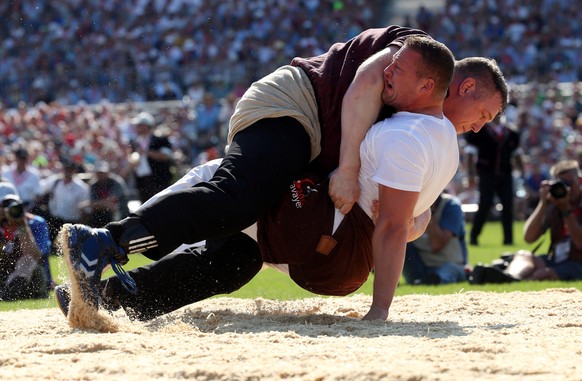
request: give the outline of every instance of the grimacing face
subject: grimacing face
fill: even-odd
[[[392,63],[384,69],[384,88],[382,94],[382,100],[384,104],[391,106],[399,110],[405,110],[417,96],[417,91],[416,87],[420,80],[417,76],[417,62],[421,59],[421,55],[411,48],[405,47],[394,54]]]

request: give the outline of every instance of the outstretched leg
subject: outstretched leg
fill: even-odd
[[[141,208],[133,215],[119,222],[110,223],[104,229],[94,229],[81,225],[69,225],[64,232],[69,238],[63,240],[63,249],[70,271],[73,283],[81,285],[81,298],[94,308],[98,305],[99,296],[96,289],[100,279],[102,269],[108,264],[112,264],[127,291],[136,292],[129,276],[125,277],[119,264],[127,263],[127,254],[140,253],[153,260],[158,260],[184,243],[192,243],[233,235],[254,223],[259,217],[276,204],[289,185],[307,166],[311,152],[310,140],[302,125],[295,119],[287,117],[272,119],[264,119],[236,134],[227,154],[209,182],[202,182],[190,188],[170,193]],[[72,288],[73,296],[77,288]]]
[[[206,246],[198,247],[182,252],[169,254],[160,260],[128,272],[135,281],[138,290],[135,294],[127,290],[118,276],[102,280],[99,284],[101,305],[104,309],[115,310],[123,307],[130,318],[141,320],[149,320],[187,305],[216,295],[234,292],[246,284],[260,271],[263,262],[257,243],[243,232],[228,237],[209,241]],[[69,290],[59,286],[55,293],[59,305],[64,314],[68,315],[68,304],[70,300]]]

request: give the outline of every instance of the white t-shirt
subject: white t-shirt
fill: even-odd
[[[5,180],[13,184],[16,188],[21,199],[25,202],[31,202],[35,200],[35,198],[41,194],[41,189],[40,174],[36,168],[32,167],[27,167],[25,171],[19,175],[14,166],[2,174]]]
[[[51,214],[67,221],[79,221],[81,216],[80,204],[90,200],[90,188],[85,182],[74,176],[71,182],[65,184],[60,175],[55,175],[45,180],[44,187],[45,192],[54,192],[49,202],[49,210]]]
[[[361,168],[359,178],[361,193],[358,204],[371,217],[372,201],[379,199],[379,184],[395,189],[420,193],[413,215],[416,217],[428,209],[451,180],[457,171],[459,160],[458,142],[455,128],[447,118],[441,119],[427,115],[404,112],[398,112],[388,119],[374,125],[368,132],[360,147]]]

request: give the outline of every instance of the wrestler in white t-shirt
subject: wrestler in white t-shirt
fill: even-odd
[[[359,178],[361,193],[358,203],[367,215],[372,217],[372,201],[378,199],[378,184],[401,190],[419,192],[419,197],[414,212],[414,217],[418,216],[430,207],[455,174],[458,166],[459,155],[456,131],[449,119],[407,112],[398,112],[390,118],[375,124],[368,132],[360,147],[361,166]],[[208,181],[221,163],[221,159],[216,159],[196,167],[174,184],[150,199],[144,205],[148,204],[159,197],[172,192],[188,188],[200,182]],[[345,216],[336,208],[334,223],[334,232]],[[255,230],[252,226],[244,232],[256,239]],[[175,250],[182,250],[184,245]]]
[[[375,124],[368,132],[360,147],[361,165],[359,179],[361,192],[358,204],[367,215],[372,217],[372,202],[379,199],[378,192],[378,184],[396,189],[420,193],[414,212],[414,218],[418,216],[429,208],[456,173],[459,161],[458,143],[455,128],[447,118],[442,119],[427,115],[407,112],[398,112],[390,118]],[[334,231],[343,218],[343,214],[337,208],[334,224]]]

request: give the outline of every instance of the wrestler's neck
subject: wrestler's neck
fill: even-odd
[[[437,105],[436,104],[430,105],[420,105],[399,110],[397,111],[404,111],[412,113],[422,114],[435,117],[441,119],[444,117],[442,103]]]
[[[442,119],[444,117],[443,108],[444,99],[441,99],[427,93],[428,94],[424,94],[418,95],[405,104],[402,104],[401,107],[396,106],[397,111],[404,111],[412,113],[422,114],[431,116]]]

